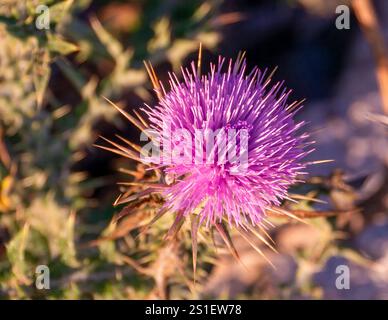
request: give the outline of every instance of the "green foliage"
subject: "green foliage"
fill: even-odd
[[[0,7],[0,225],[11,236],[4,242],[6,253],[0,252],[1,298],[112,298],[145,297],[151,293],[153,286],[148,273],[140,276],[136,275],[136,267],[127,265],[130,255],[142,255],[147,265],[156,258],[150,253],[162,244],[152,236],[138,243],[127,235],[122,235],[116,239],[102,241],[96,246],[87,244],[93,239],[101,239],[115,231],[115,225],[105,229],[107,218],[88,223],[89,216],[103,217],[99,214],[111,206],[113,194],[103,199],[91,199],[94,190],[107,182],[97,178],[87,178],[87,174],[73,169],[99,134],[96,126],[103,121],[111,125],[117,125],[116,111],[101,97],[106,96],[116,101],[130,92],[147,100],[151,99],[147,75],[142,65],[142,60],[149,60],[156,64],[167,61],[177,68],[188,54],[196,50],[200,40],[210,49],[218,43],[218,36],[208,23],[217,13],[218,2],[195,2],[187,8],[178,2],[170,7],[163,1],[146,0],[134,2],[135,22],[131,28],[118,30],[109,22],[103,23],[93,14],[83,15],[93,2],[88,0],[79,1],[29,0],[25,1],[3,0]],[[37,290],[34,285],[35,269],[40,263],[50,266],[52,289],[46,292]],[[42,11],[37,10],[39,5],[48,5],[50,24],[48,29],[38,29],[35,22],[42,17]],[[109,66],[107,71],[99,71],[101,65]],[[100,9],[112,5],[106,1]]]

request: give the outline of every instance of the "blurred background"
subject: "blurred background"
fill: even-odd
[[[0,0],[0,299],[129,299],[163,298],[180,299],[202,298],[291,299],[388,299],[388,107],[382,102],[387,101],[388,64],[384,42],[388,44],[388,1],[380,0],[370,1],[371,7],[344,0],[213,0],[204,1],[152,0],[100,1]],[[211,242],[200,242],[197,285],[193,285],[191,245],[184,237],[168,248],[161,241],[165,227],[162,220],[146,237],[137,237],[137,229],[145,213],[152,215],[161,200],[154,198],[139,204],[119,223],[112,223],[112,218],[121,210],[112,206],[120,190],[117,181],[140,180],[146,176],[143,166],[95,147],[100,135],[114,140],[117,133],[134,142],[139,143],[139,132],[101,97],[107,97],[129,112],[157,101],[143,64],[144,60],[150,61],[162,82],[166,81],[168,71],[177,71],[197,58],[199,43],[203,44],[203,71],[207,71],[218,55],[235,58],[239,52],[246,51],[248,66],[272,70],[277,67],[274,81],[284,80],[294,100],[306,99],[297,119],[307,121],[307,129],[316,143],[316,151],[310,155],[310,160],[330,159],[335,161],[309,167],[308,184],[295,190],[326,201],[320,204],[303,199],[297,208],[330,213],[330,218],[319,217],[309,220],[310,226],[280,219],[271,233],[279,254],[262,248],[275,266],[275,270],[237,235],[233,235],[235,245],[249,272],[221,248],[217,251]],[[35,285],[37,265],[48,265],[50,272],[50,290],[38,290]],[[347,265],[350,271],[350,290],[341,290],[335,287],[338,265]],[[342,12],[335,12],[339,4],[349,7],[349,28],[337,29],[336,21]],[[44,13],[49,8],[49,26]]]

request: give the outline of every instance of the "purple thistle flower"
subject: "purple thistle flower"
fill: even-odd
[[[197,68],[193,62],[190,69],[182,69],[183,81],[179,81],[175,74],[170,73],[170,91],[166,90],[157,78],[151,64],[144,63],[159,99],[157,106],[143,108],[149,119],[149,124],[136,112],[137,119],[107,100],[131,122],[142,131],[141,140],[152,140],[142,148],[119,136],[126,146],[103,138],[115,148],[97,145],[101,148],[144,163],[157,172],[157,177],[161,177],[161,183],[134,182],[135,185],[147,188],[135,194],[123,193],[114,204],[123,204],[154,193],[160,193],[164,199],[163,205],[148,224],[150,226],[169,211],[177,215],[165,238],[174,237],[181,227],[184,219],[190,216],[194,275],[196,270],[197,250],[197,235],[200,224],[216,229],[235,258],[239,259],[224,221],[228,221],[255,250],[271,263],[250,238],[251,233],[276,252],[267,239],[272,240],[267,232],[265,223],[272,224],[265,219],[269,212],[301,220],[299,216],[280,207],[284,199],[292,200],[298,196],[287,197],[288,188],[296,182],[308,164],[322,163],[328,160],[305,163],[302,159],[313,149],[305,149],[314,142],[307,141],[308,134],[299,132],[304,124],[294,122],[293,117],[302,105],[298,102],[288,103],[289,91],[279,82],[270,86],[271,77],[256,68],[247,74],[245,61],[241,56],[233,63],[225,64],[225,59],[220,57],[217,65],[211,65],[211,73],[200,76],[201,46]],[[265,236],[253,229],[256,224]],[[314,200],[300,195],[299,199]],[[123,210],[118,216],[126,214],[127,210]]]
[[[297,176],[302,174],[306,165],[301,159],[308,153],[305,151],[307,134],[298,134],[299,129],[303,126],[303,122],[295,123],[293,117],[300,105],[296,103],[288,104],[287,100],[290,92],[280,82],[270,87],[270,80],[257,67],[247,74],[245,60],[241,59],[234,63],[230,60],[228,66],[220,56],[218,65],[211,65],[211,72],[206,75],[199,75],[193,62],[191,69],[182,69],[183,81],[179,82],[175,74],[170,74],[170,88],[168,92],[162,87],[158,89],[159,101],[157,106],[143,108],[149,117],[150,127],[158,136],[157,141],[161,148],[162,161],[153,158],[169,179],[174,179],[173,183],[167,185],[160,191],[165,200],[163,211],[176,212],[181,219],[197,212],[201,223],[206,222],[207,227],[226,220],[237,226],[261,224],[266,215],[266,211],[278,206],[287,198],[287,189],[297,181]],[[245,162],[237,162],[236,156],[230,161],[224,161],[232,147],[216,138],[212,147],[207,149],[207,140],[197,145],[196,132],[205,131],[228,133],[231,129],[235,145],[234,153],[243,157]],[[189,143],[178,133],[182,130],[190,134],[193,140]],[[206,161],[211,154],[213,161]],[[239,135],[239,131],[246,135]]]

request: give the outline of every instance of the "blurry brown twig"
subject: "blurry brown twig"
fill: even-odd
[[[3,161],[4,166],[9,169],[11,166],[11,159],[5,144],[3,134],[3,128],[0,127],[0,159],[2,163]]]
[[[380,28],[375,10],[371,1],[369,0],[353,0],[352,3],[355,14],[363,32],[373,52],[376,63],[376,72],[381,94],[384,114],[388,114],[388,52],[384,43],[384,39]]]
[[[217,17],[212,21],[212,25],[215,26],[222,26],[236,23],[246,19],[246,16],[243,14],[239,12],[230,12],[221,15]]]
[[[359,211],[359,209],[355,208],[356,209],[346,210],[317,211],[297,210],[289,210],[290,213],[295,216],[302,219],[310,218],[329,217],[337,216],[341,215],[354,213]],[[267,211],[268,216],[287,217],[287,215],[280,212],[271,211]]]

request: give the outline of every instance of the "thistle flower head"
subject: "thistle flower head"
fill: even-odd
[[[130,189],[116,200],[116,205],[130,202],[154,193],[161,194],[164,200],[162,206],[142,232],[168,212],[175,214],[175,219],[165,238],[174,237],[182,226],[184,219],[190,216],[194,275],[195,276],[198,246],[197,239],[200,224],[204,224],[217,231],[235,258],[239,258],[224,222],[228,221],[255,250],[271,263],[250,238],[252,233],[272,250],[277,251],[267,240],[273,241],[265,230],[266,217],[269,212],[301,220],[299,216],[280,207],[283,200],[298,199],[297,195],[287,196],[289,187],[297,181],[307,164],[321,163],[327,160],[304,163],[303,158],[313,149],[305,150],[312,142],[307,142],[308,134],[299,132],[304,122],[295,122],[293,118],[300,106],[300,102],[288,103],[289,92],[280,81],[272,86],[270,76],[256,68],[247,73],[246,63],[241,55],[235,62],[220,57],[217,65],[212,65],[207,75],[200,75],[201,51],[200,47],[198,65],[192,64],[190,69],[182,69],[183,80],[179,81],[174,73],[170,74],[170,89],[166,90],[157,78],[151,64],[144,63],[159,99],[157,106],[147,106],[142,109],[148,116],[148,122],[136,112],[137,119],[114,105],[126,118],[142,131],[141,140],[150,142],[141,147],[121,137],[125,146],[106,139],[114,148],[99,146],[104,149],[144,163],[156,172],[160,183],[144,181],[123,184],[138,186],[143,190],[133,195]],[[314,201],[311,197],[300,196],[299,199]],[[119,217],[126,214],[128,207],[120,213]],[[255,230],[256,224],[265,236]]]
[[[152,156],[150,162],[155,162],[172,182],[164,187],[161,192],[165,200],[164,208],[186,218],[195,212],[201,221],[211,226],[226,219],[231,224],[239,226],[248,224],[255,225],[260,224],[268,209],[280,205],[281,201],[287,197],[287,190],[296,180],[305,167],[302,159],[306,153],[304,146],[308,135],[298,133],[304,123],[297,123],[292,119],[299,104],[288,104],[289,91],[280,83],[270,86],[270,79],[257,68],[247,73],[245,60],[239,59],[234,63],[220,58],[217,65],[211,65],[210,74],[200,75],[193,62],[191,69],[182,69],[183,81],[179,81],[175,74],[170,74],[170,90],[159,88],[159,105],[143,108],[149,117],[150,125],[154,133],[154,141],[160,148],[160,154]]]

